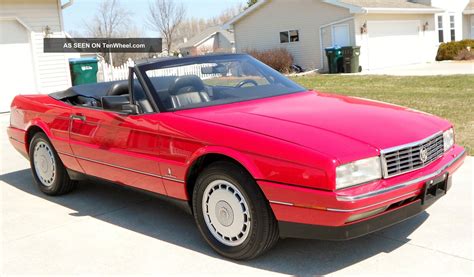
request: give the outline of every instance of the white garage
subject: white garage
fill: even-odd
[[[9,110],[10,103],[16,94],[25,93],[36,93],[36,83],[34,71],[34,66],[32,54],[32,49],[30,41],[30,31],[23,25],[15,19],[9,19],[7,20],[0,20],[0,58],[2,62],[0,69],[0,76],[2,76],[2,85],[0,107],[0,112],[4,112]]]
[[[420,21],[416,20],[400,21],[367,21],[368,33],[368,41],[366,50],[368,53],[368,65],[370,69],[375,69],[394,66],[421,63],[420,53],[423,49],[423,38],[420,34]]]
[[[72,3],[56,0],[1,0],[0,17],[0,59],[1,63],[0,72],[2,87],[0,94],[0,112],[7,112],[14,96],[20,94],[48,93],[64,89],[71,85],[68,61],[69,55],[62,53],[43,53],[43,38],[48,37],[65,37],[62,24],[62,10]]]

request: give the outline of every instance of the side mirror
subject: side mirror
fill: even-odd
[[[129,114],[130,114],[134,115],[139,114],[139,109],[138,105],[134,104],[127,104],[122,106],[122,112]]]

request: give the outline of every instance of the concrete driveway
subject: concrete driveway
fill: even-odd
[[[427,211],[409,220],[380,232],[347,242],[334,242],[288,239],[282,240],[267,254],[255,260],[244,262],[237,262],[224,259],[214,253],[201,238],[191,216],[161,200],[117,186],[90,182],[81,183],[73,193],[60,197],[49,197],[40,193],[33,183],[28,162],[9,145],[5,131],[9,115],[0,115],[1,165],[0,188],[1,197],[0,201],[1,229],[0,275],[15,274],[64,274],[68,273],[97,274],[143,274],[196,273],[215,274],[226,273],[243,275],[252,274],[320,275],[429,273],[457,275],[472,275],[473,265],[473,158],[469,159],[455,176],[452,190]]]
[[[463,62],[448,61],[444,62],[438,62],[418,64],[402,66],[393,67],[382,69],[377,69],[364,71],[357,74],[364,75],[382,75],[405,76],[426,76],[447,75],[470,74],[474,74],[474,62]]]

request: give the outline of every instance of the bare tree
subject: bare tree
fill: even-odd
[[[139,53],[117,52],[112,54],[114,63],[117,65],[121,65],[125,63],[129,58],[133,60],[133,61],[137,61],[145,58],[149,58],[158,53]],[[144,31],[140,28],[135,25],[131,24],[127,29],[122,31],[118,32],[118,36],[120,37],[129,38],[135,38],[144,37]]]
[[[237,4],[224,10],[218,15],[217,16],[210,19],[211,20],[208,21],[214,25],[220,25],[225,23],[239,14],[244,10],[244,7],[241,2]]]
[[[176,31],[178,27],[183,21],[186,14],[186,10],[183,4],[179,4],[172,0],[155,0],[154,2],[150,3],[149,8],[148,24],[149,24],[151,28],[160,33],[164,40],[166,45],[166,49],[170,52],[172,48],[173,41]]]
[[[116,0],[103,0],[100,4],[93,19],[91,23],[85,23],[88,35],[95,37],[105,38],[109,38],[116,37],[125,30],[127,26],[130,22],[131,17],[131,13],[122,7],[120,3]]]
[[[223,10],[219,15],[208,19],[198,18],[190,18],[186,19],[179,25],[173,38],[173,42],[177,44],[183,43],[185,38],[190,39],[201,32],[210,27],[224,24],[225,23],[243,11],[244,7],[241,3]]]
[[[91,22],[84,22],[86,29],[86,35],[91,37],[100,38],[107,38],[120,37],[126,35],[129,29],[130,29],[131,13],[122,7],[120,3],[116,0],[103,0],[99,5]],[[100,53],[109,64],[113,64],[113,59],[117,64],[122,62],[127,59],[121,55],[117,55],[117,53],[111,54],[113,53],[102,51],[104,52]]]
[[[248,0],[247,2],[247,6],[244,8],[246,9],[252,6],[258,2],[258,0]]]

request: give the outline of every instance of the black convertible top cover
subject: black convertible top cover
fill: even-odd
[[[53,98],[59,100],[64,100],[71,97],[80,96],[97,99],[96,100],[100,101],[101,97],[106,96],[108,92],[113,85],[117,83],[123,83],[128,84],[128,80],[124,80],[122,81],[116,81],[96,83],[86,84],[79,85],[73,86],[63,91],[56,92],[49,94]],[[150,79],[154,87],[157,91],[161,98],[163,91],[167,92],[170,85],[175,81],[176,77],[174,76],[166,76],[164,77],[151,77]],[[141,87],[138,82],[134,82],[134,91],[139,93],[143,91]]]
[[[78,86],[73,86],[63,91],[53,93],[49,94],[52,98],[59,100],[63,100],[67,98],[78,96],[82,96],[97,99],[95,100],[100,100],[101,97],[106,95],[108,91],[112,86],[113,84],[118,83],[128,83],[128,81],[117,81],[97,83],[77,85]]]

